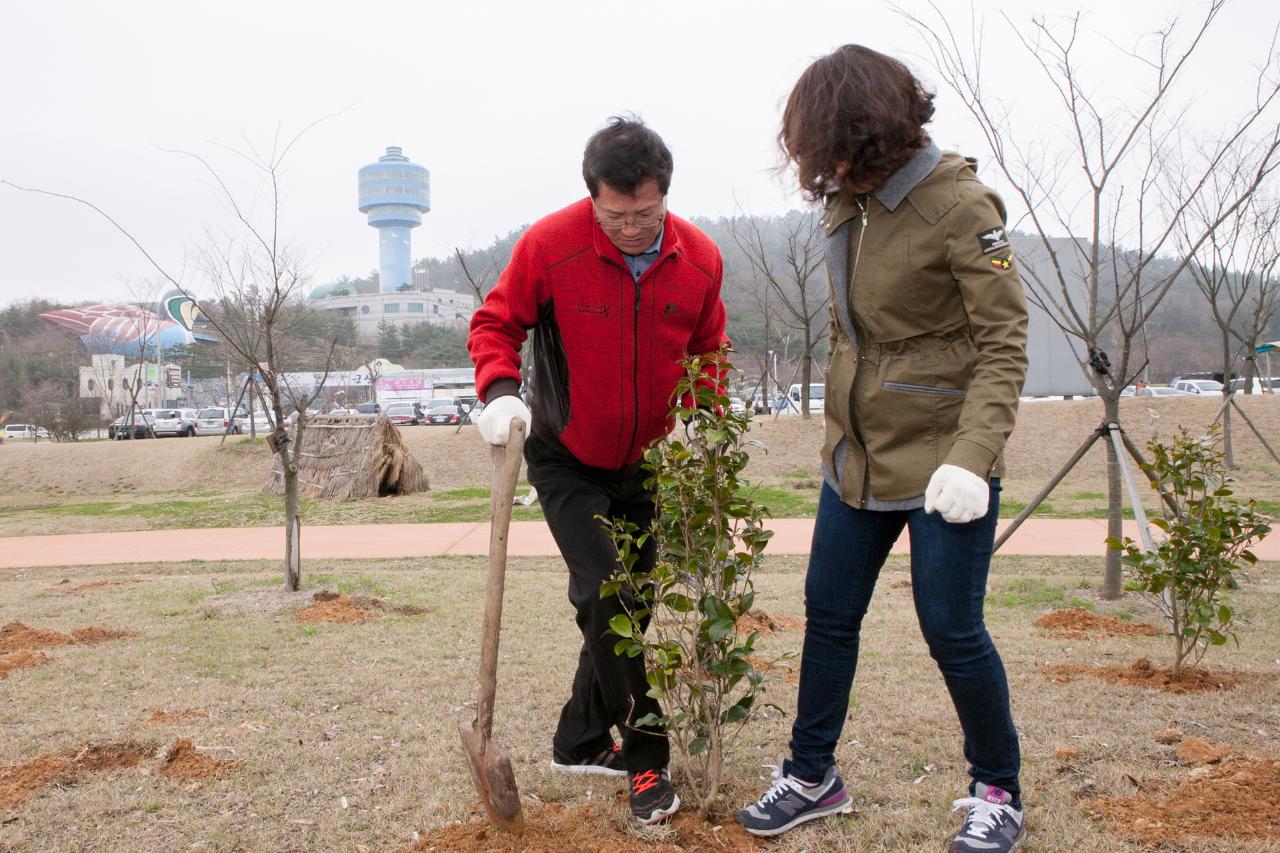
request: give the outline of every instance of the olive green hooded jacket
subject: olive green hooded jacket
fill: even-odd
[[[832,197],[822,223],[827,237],[826,263],[832,295],[830,352],[825,397],[824,478],[849,506],[867,509],[908,509],[921,506],[930,475],[943,463],[959,466],[985,479],[1003,475],[1002,449],[1014,425],[1019,394],[1026,374],[1026,309],[1021,281],[1005,229],[1005,209],[999,197],[977,179],[974,162],[930,145],[871,195],[839,194]]]

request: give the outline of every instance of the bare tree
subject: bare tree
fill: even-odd
[[[777,299],[779,318],[783,325],[799,334],[803,340],[800,359],[801,391],[801,416],[810,419],[809,401],[815,351],[828,335],[828,311],[831,295],[824,278],[819,274],[824,258],[823,241],[817,218],[813,212],[789,214],[776,220],[777,231],[776,238],[781,241],[782,264],[777,261],[778,253],[771,251],[771,223],[749,215],[735,216],[729,224],[734,241],[747,259],[765,294],[766,307],[769,293]]]
[[[467,282],[474,294],[478,305],[482,302],[489,291],[495,285],[502,268],[492,249],[486,251],[478,268],[473,271],[468,264],[465,254],[461,248],[455,246],[454,253],[463,274]]]
[[[1196,285],[1208,304],[1209,312],[1218,329],[1224,400],[1231,397],[1236,364],[1243,359],[1244,393],[1251,393],[1256,362],[1255,353],[1258,342],[1280,309],[1280,282],[1275,275],[1280,256],[1280,204],[1272,193],[1254,193],[1245,204],[1235,208],[1218,228],[1212,229],[1189,268]],[[1234,182],[1253,170],[1239,167],[1212,178],[1206,190],[1191,207],[1180,234],[1180,244],[1185,251],[1196,234],[1221,217],[1220,212],[1240,193]],[[1224,449],[1227,465],[1235,466],[1230,406],[1225,405],[1222,413]],[[1241,152],[1238,158],[1246,161],[1254,156],[1252,152]]]
[[[1280,129],[1274,119],[1280,87],[1274,50],[1257,76],[1254,102],[1223,123],[1227,129],[1197,150],[1175,182],[1165,166],[1184,136],[1179,84],[1227,0],[1210,0],[1201,17],[1185,31],[1174,21],[1131,50],[1116,50],[1115,62],[1098,62],[1079,12],[1059,18],[1035,17],[1022,26],[1005,16],[1001,30],[1022,46],[1052,95],[1045,103],[1056,107],[1061,122],[1051,133],[1020,132],[983,77],[980,21],[962,41],[934,2],[932,23],[898,8],[923,39],[943,82],[956,92],[984,135],[1000,179],[1027,212],[1015,225],[1030,230],[1049,263],[1021,267],[1028,298],[1044,309],[1064,333],[1080,342],[1080,365],[1102,398],[1105,418],[1100,431],[1119,424],[1119,394],[1145,367],[1140,341],[1145,324],[1212,233],[1249,199],[1278,164]],[[1212,220],[1184,230],[1191,206],[1222,172],[1239,171],[1236,190]],[[1114,442],[1105,442],[1108,455],[1109,536],[1121,536],[1121,477]],[[1120,552],[1110,551],[1105,561],[1103,596],[1116,599],[1121,593]],[[1233,152],[1249,144],[1258,155],[1247,167],[1232,159]],[[1130,101],[1088,76],[1137,89]]]
[[[195,267],[203,286],[214,294],[204,303],[203,313],[216,333],[222,338],[239,367],[257,376],[261,402],[272,418],[269,444],[283,470],[285,498],[285,535],[284,588],[295,592],[300,586],[300,520],[297,476],[308,407],[322,394],[338,344],[336,333],[329,338],[295,334],[298,319],[304,314],[301,297],[305,280],[303,259],[281,240],[282,175],[291,150],[323,117],[282,144],[277,134],[269,151],[261,154],[251,143],[246,151],[226,149],[250,167],[262,190],[264,215],[254,214],[257,204],[244,203],[207,159],[192,152],[176,151],[201,165],[234,223],[234,233],[209,233],[206,244],[195,252]],[[70,200],[90,207],[124,235],[171,286],[194,299],[194,287],[163,267],[133,234],[97,205],[80,198],[0,181],[16,188]],[[306,363],[323,364],[320,381],[306,385],[292,383],[289,373]],[[291,436],[287,427],[286,415],[297,412]]]

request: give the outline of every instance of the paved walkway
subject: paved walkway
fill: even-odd
[[[0,570],[24,567],[95,565],[202,560],[238,560],[283,559],[284,539],[281,527],[160,530],[0,538]],[[301,538],[303,559],[378,559],[487,554],[488,523],[443,523],[318,526],[303,526]],[[1025,522],[1001,550],[1000,554],[1033,555],[1104,555],[1105,520],[1032,519]],[[812,519],[779,519],[769,522],[775,534],[766,553],[777,555],[807,555],[813,533]],[[559,553],[543,521],[512,523],[509,547],[510,556],[555,556]],[[1280,560],[1280,537],[1274,537],[1253,549],[1261,560]],[[896,554],[908,552],[905,534],[895,547]],[[1136,538],[1136,526],[1127,520],[1124,533]]]

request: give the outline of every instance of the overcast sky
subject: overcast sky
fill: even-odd
[[[289,159],[280,235],[305,250],[315,284],[377,268],[377,235],[356,209],[356,171],[394,145],[431,170],[432,210],[413,234],[413,257],[446,256],[455,247],[476,248],[585,194],[580,175],[582,143],[611,114],[633,110],[665,137],[676,158],[669,207],[680,215],[730,215],[740,207],[758,213],[777,213],[801,202],[771,170],[780,104],[807,62],[845,42],[860,42],[902,58],[926,80],[937,84],[921,43],[887,5],[876,0],[761,2],[487,2],[463,3],[234,0],[180,2],[1,0],[0,13],[0,179],[84,197],[116,217],[166,267],[180,272],[187,252],[228,219],[196,163],[164,149],[189,150],[210,158],[244,199],[255,190],[245,171],[218,145],[265,150],[323,115],[338,113],[306,134]],[[76,204],[0,187],[0,304],[35,296],[67,300],[124,300],[154,273],[132,245],[100,218]],[[1186,89],[1196,119],[1205,122],[1250,93],[1250,66],[1263,58],[1278,15],[1274,0],[1235,0],[1220,18]],[[1060,13],[1072,7],[1028,0],[979,2],[975,11],[986,18],[985,70],[1018,126],[1057,133],[1030,61],[999,16],[1002,10],[1020,23],[1036,12]],[[1094,79],[1099,89],[1120,91],[1134,80],[1116,54],[1178,11],[1193,19],[1204,4],[1146,0],[1082,0],[1091,41],[1099,43]],[[982,157],[983,143],[953,94],[940,88],[932,134],[940,144]],[[962,32],[969,27],[969,2],[938,0]],[[924,0],[903,0],[906,7],[927,14]]]

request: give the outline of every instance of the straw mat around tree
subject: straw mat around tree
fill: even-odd
[[[425,472],[406,447],[397,428],[385,418],[364,415],[338,416],[321,415],[307,420],[298,461],[299,497],[311,499],[343,500],[407,494],[426,490],[429,486]],[[283,471],[278,455],[274,462],[271,476],[263,491],[282,495],[284,491]]]

